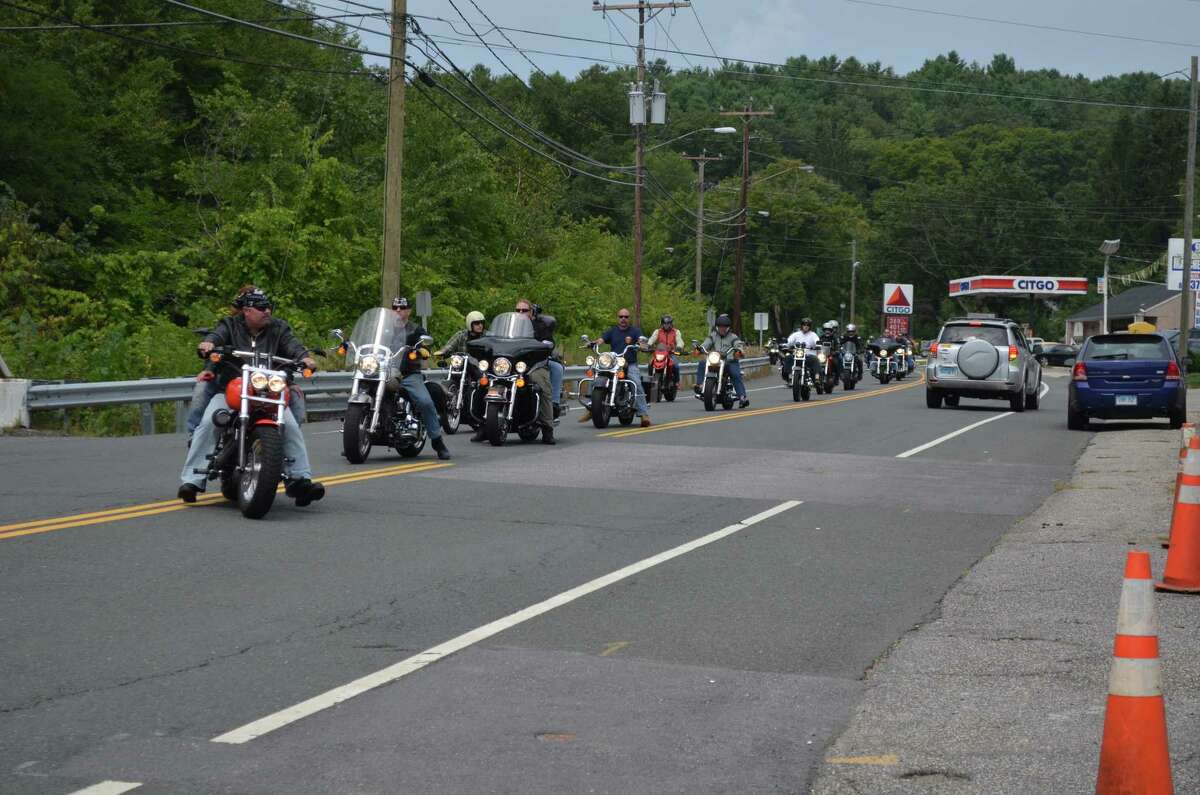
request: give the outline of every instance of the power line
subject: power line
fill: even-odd
[[[700,18],[697,6],[698,4],[698,0],[692,0],[691,7],[699,28],[703,36],[714,56],[719,59],[721,58],[717,53],[706,31]]]
[[[139,29],[214,26],[232,24],[221,20],[188,20],[180,21],[101,23],[90,24],[86,27],[79,23],[67,23],[55,25],[13,26],[0,26],[0,32],[36,32],[76,30]],[[339,15],[312,16],[307,19],[323,21],[338,20],[350,18],[361,18],[362,14],[343,14]],[[259,23],[280,23],[300,21],[300,17],[279,18],[250,20]]]

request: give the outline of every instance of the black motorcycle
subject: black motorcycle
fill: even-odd
[[[628,345],[621,353],[599,351],[600,340],[592,340],[584,334],[581,338],[584,348],[590,348],[592,353],[585,358],[587,368],[586,377],[579,382],[578,390],[581,404],[590,411],[595,428],[607,428],[612,416],[616,416],[621,425],[630,426],[636,417],[636,386],[634,381],[627,377],[627,355],[647,343],[647,337],[641,337],[634,343]],[[590,401],[583,401],[584,394],[590,394]],[[647,385],[643,378],[643,388]]]
[[[863,369],[862,360],[858,351],[858,344],[853,340],[847,340],[842,343],[842,347],[840,352],[841,370],[843,388],[847,391],[852,391],[863,375]]]
[[[553,350],[552,344],[537,340],[533,324],[526,313],[508,312],[495,316],[486,335],[467,342],[467,353],[477,360],[479,372],[478,389],[482,397],[467,403],[476,421],[482,423],[488,442],[494,446],[503,446],[510,432],[516,432],[524,442],[534,441],[540,436],[539,413],[541,401],[550,399],[550,395],[542,395],[527,375],[538,369],[546,369]]]
[[[432,337],[424,336],[414,345],[405,344],[396,314],[385,308],[373,308],[364,312],[357,321],[350,338],[346,339],[339,328],[330,333],[339,343],[354,374],[342,432],[343,454],[349,462],[357,464],[366,461],[375,443],[391,447],[405,458],[415,457],[423,450],[428,438],[428,429],[403,385],[390,396],[387,391],[388,380],[396,373],[419,371],[420,362],[428,358]],[[446,396],[440,383],[426,381],[426,386],[438,412],[440,422],[445,424]]]
[[[464,420],[472,429],[478,427],[479,421],[472,415],[483,410],[478,404],[478,383],[480,372],[477,359],[469,355],[456,353],[450,355],[448,359],[439,361],[437,366],[447,368],[447,376],[442,386],[446,396],[446,409],[441,421],[442,428],[448,434],[455,434]]]
[[[693,349],[703,356],[705,364],[701,381],[702,387],[698,399],[702,400],[706,411],[713,411],[718,403],[726,410],[731,410],[737,398],[733,380],[728,367],[729,363],[742,358],[744,354],[740,348],[732,348],[723,355],[716,351],[705,352],[700,348],[699,341],[692,340]]]
[[[784,361],[790,361],[791,366],[784,380],[790,386],[794,402],[810,400],[812,391],[817,381],[817,356],[802,345],[789,346],[785,343],[780,349],[780,355],[788,358]]]
[[[871,356],[871,372],[881,384],[886,384],[893,378],[899,378],[901,369],[905,367],[903,354],[904,346],[896,339],[886,336],[882,336],[872,340],[868,346]]]
[[[818,370],[816,384],[818,394],[832,394],[839,378],[838,358],[839,354],[834,343],[827,339],[821,339],[818,345],[816,357]]]
[[[296,373],[303,369],[301,362],[277,356],[267,351],[240,351],[227,346],[213,349],[208,356],[214,363],[226,358],[235,358],[241,361],[241,375],[229,382],[224,391],[226,406],[218,409],[212,415],[216,436],[216,445],[205,469],[195,469],[209,480],[220,479],[222,496],[236,502],[244,517],[255,519],[263,517],[270,510],[283,475],[285,461],[283,436],[287,429],[283,419],[291,397],[290,386]]]

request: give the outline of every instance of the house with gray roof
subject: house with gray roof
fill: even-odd
[[[1179,329],[1180,292],[1168,290],[1163,284],[1136,286],[1110,297],[1108,303],[1108,331],[1124,330],[1130,323],[1141,321],[1152,323],[1160,330]],[[1081,342],[1089,336],[1102,332],[1103,304],[1099,302],[1067,318],[1065,325],[1064,339],[1069,342]]]

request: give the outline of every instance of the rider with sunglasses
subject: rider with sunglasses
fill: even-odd
[[[563,370],[560,362],[556,362],[552,356],[547,362],[547,368],[536,367],[529,371],[527,377],[544,396],[550,398],[541,400],[539,404],[539,423],[542,429],[541,439],[543,444],[554,445],[554,421],[557,411],[563,378]],[[533,325],[535,338],[551,347],[554,345],[553,335],[556,322],[552,316],[541,314],[539,306],[524,298],[519,298],[514,305],[514,312],[529,316]]]
[[[607,343],[612,351],[621,354],[631,345],[635,345],[624,354],[627,362],[626,369],[627,377],[635,384],[635,398],[636,410],[641,419],[641,427],[649,427],[651,423],[648,407],[642,387],[641,377],[637,362],[637,342],[643,335],[640,327],[631,325],[631,316],[629,310],[622,308],[617,312],[617,324],[606,331],[600,336],[600,340]],[[579,422],[587,422],[590,418],[590,411],[584,413]]]

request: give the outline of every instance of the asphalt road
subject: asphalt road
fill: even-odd
[[[943,593],[1064,478],[1090,435],[1065,430],[1065,381],[1049,370],[1042,411],[1007,415],[1007,404],[963,401],[963,409],[927,410],[920,383],[873,384],[795,405],[774,376],[753,381],[750,410],[707,414],[692,398],[655,406],[653,427],[598,430],[564,417],[557,447],[516,443],[499,450],[450,438],[454,461],[438,466],[428,452],[414,462],[376,453],[361,467],[345,464],[335,423],[305,425],[314,471],[331,482],[326,499],[304,510],[281,498],[266,520],[252,523],[218,500],[184,509],[172,499],[184,450],[179,437],[96,439],[0,437],[0,793],[68,793],[105,782],[129,782],[140,793],[691,792],[804,791],[823,752],[860,697],[862,674],[908,629],[936,614]],[[992,420],[916,453],[916,449],[983,420]],[[93,793],[127,791],[111,783]]]

